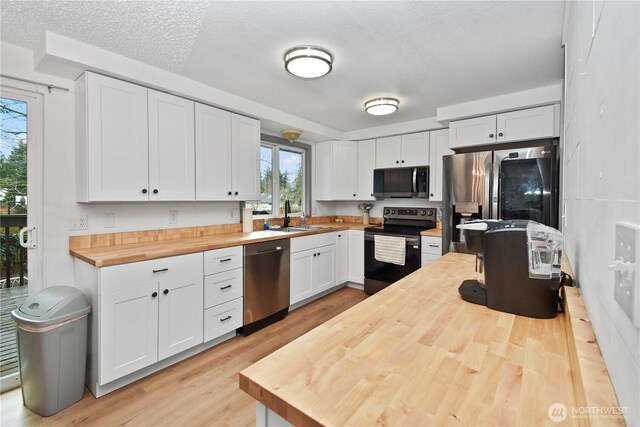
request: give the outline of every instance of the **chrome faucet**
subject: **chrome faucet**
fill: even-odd
[[[284,214],[284,227],[289,227],[290,223],[290,220],[289,215],[291,212],[290,201],[288,200],[285,201]]]

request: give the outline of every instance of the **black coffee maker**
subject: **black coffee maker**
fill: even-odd
[[[558,311],[562,248],[563,242],[562,235],[559,231],[533,221],[523,220],[479,220],[467,222],[458,226],[464,232],[468,250],[476,253],[476,270],[480,275],[480,280],[465,280],[458,289],[462,299],[469,302],[484,305],[491,309],[534,318],[555,318]]]

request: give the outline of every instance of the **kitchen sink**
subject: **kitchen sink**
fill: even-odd
[[[320,226],[315,226],[307,225],[305,226],[293,226],[281,228],[273,230],[274,231],[289,232],[289,233],[294,232],[301,232],[318,230],[325,229],[329,228],[330,227]]]

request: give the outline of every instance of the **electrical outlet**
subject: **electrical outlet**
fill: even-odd
[[[239,218],[239,210],[237,209],[229,209],[228,211],[229,219],[234,220]]]
[[[179,214],[178,210],[170,210],[169,213],[169,223],[172,224],[177,224],[178,222],[178,214]]]
[[[640,244],[640,226],[619,221],[616,225],[615,258],[614,264],[609,266],[610,269],[615,271],[614,288],[614,298],[623,310],[632,320],[636,327],[640,328],[640,291],[638,265],[638,247]]]
[[[80,215],[82,216],[72,217],[69,222],[69,229],[73,231],[78,230],[88,230],[88,215]]]
[[[113,213],[104,213],[103,218],[103,227],[106,228],[113,228],[115,225],[115,214]]]

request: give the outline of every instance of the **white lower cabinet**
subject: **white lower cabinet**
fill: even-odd
[[[240,328],[243,324],[243,302],[244,288],[243,247],[238,246],[207,251],[204,254],[205,269],[204,288],[204,342],[209,341]]]
[[[291,239],[290,272],[290,304],[292,305],[336,286],[336,258],[335,233],[325,233],[320,235],[305,236]]]
[[[202,253],[193,254],[93,269],[95,290],[98,295],[98,305],[93,304],[94,313],[93,322],[98,316],[97,336],[92,334],[92,340],[97,339],[98,357],[97,363],[99,367],[98,382],[101,386],[203,342],[203,298]],[[82,286],[91,286],[84,282]]]
[[[359,284],[364,284],[364,231],[360,230],[349,230],[349,244],[348,251],[349,255],[348,260],[349,269],[348,276],[348,281]]]
[[[434,261],[442,256],[442,237],[426,236],[421,236],[421,266],[423,267]]]
[[[335,233],[336,237],[336,284],[341,284],[347,282],[349,279],[349,230],[345,231],[340,231]]]

